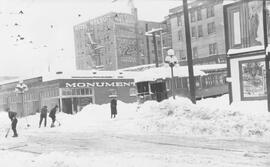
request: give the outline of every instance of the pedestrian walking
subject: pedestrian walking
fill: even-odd
[[[55,126],[54,124],[56,120],[56,112],[58,108],[58,105],[56,105],[50,110],[49,117],[52,119],[51,128]]]
[[[40,128],[43,120],[44,118],[44,127],[46,127],[47,121],[47,116],[48,110],[46,105],[42,107],[40,115],[39,128]]]
[[[17,129],[16,128],[18,121],[16,115],[18,114],[16,112],[10,111],[10,108],[7,108],[6,110],[8,113],[8,117],[10,118],[11,122],[11,128],[13,132],[13,136],[11,137],[18,137]]]
[[[114,98],[113,98],[110,103],[111,109],[111,118],[115,118],[117,114],[117,100]]]

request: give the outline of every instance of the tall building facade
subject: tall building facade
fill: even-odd
[[[204,64],[221,63],[225,63],[226,59],[225,48],[224,21],[223,16],[223,0],[219,0],[203,1],[197,0],[189,4],[189,13],[190,31],[192,50],[193,64]],[[171,25],[172,42],[172,46],[178,59],[179,59],[180,63],[185,64],[187,60],[185,29],[183,9],[184,7],[180,6],[169,10],[169,18]]]
[[[153,49],[153,45],[152,38],[145,36],[145,32],[149,29],[162,27],[165,24],[154,22],[138,21],[136,8],[132,10],[132,14],[112,12],[85,22],[74,26],[74,39],[75,45],[76,67],[79,70],[99,69],[106,70],[113,70],[145,64],[153,63],[155,55]],[[157,38],[157,48],[159,48],[158,55],[160,62],[162,62],[160,38]]]

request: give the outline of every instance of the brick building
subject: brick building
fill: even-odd
[[[145,64],[152,63],[155,59],[155,57],[152,37],[145,36],[145,32],[154,28],[166,27],[166,24],[156,22],[142,21],[138,21],[137,16],[137,8],[132,9],[132,14],[112,12],[85,22],[74,26],[74,39],[75,45],[76,67],[79,70],[99,69],[106,70],[113,70]],[[160,38],[157,38],[157,44],[159,61],[162,62],[161,53],[161,45]]]

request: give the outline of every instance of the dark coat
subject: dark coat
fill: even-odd
[[[43,117],[47,117],[47,111],[48,113],[47,107],[43,107],[41,110],[41,116]]]
[[[112,99],[111,102],[111,114],[117,114],[117,100],[116,99]]]
[[[58,107],[56,106],[53,108],[52,108],[49,114],[49,117],[54,118],[56,117],[56,112]]]
[[[8,111],[8,115],[11,121],[12,120],[15,118],[16,118],[17,113],[12,111]]]

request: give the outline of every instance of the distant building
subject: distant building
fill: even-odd
[[[75,51],[76,61],[76,68],[79,70],[100,69],[105,70],[114,70],[144,64],[153,63],[154,59],[154,55],[152,37],[146,37],[145,32],[153,28],[166,27],[166,25],[158,22],[138,21],[137,18],[137,11],[136,8],[132,10],[132,14],[112,12],[85,22],[74,26]],[[162,62],[160,40],[161,39],[157,38],[158,50],[159,48],[158,55],[160,62]]]
[[[28,90],[21,94],[16,93],[15,88],[19,81],[18,79],[11,80],[0,83],[0,111],[4,110],[8,107],[13,111],[17,112],[19,116],[27,116],[39,112],[42,106],[46,105],[50,109],[57,104],[62,112],[70,114],[77,113],[85,106],[91,103],[94,104],[102,104],[109,103],[112,97],[117,97],[117,99],[126,103],[134,102],[137,100],[136,95],[136,86],[133,79],[121,72],[113,71],[75,71],[77,72],[51,74],[34,76],[23,79],[23,83],[27,84]]]
[[[223,11],[223,0],[216,0],[206,1],[196,0],[189,4],[189,13],[190,31],[192,47],[192,55],[194,64],[204,64],[221,63],[225,63],[226,59],[225,48],[225,43]],[[183,7],[181,6],[169,10],[170,14],[169,15],[171,26],[172,46],[175,51],[176,55],[180,61],[181,64],[186,64],[187,59],[186,46],[185,28],[183,11]]]

